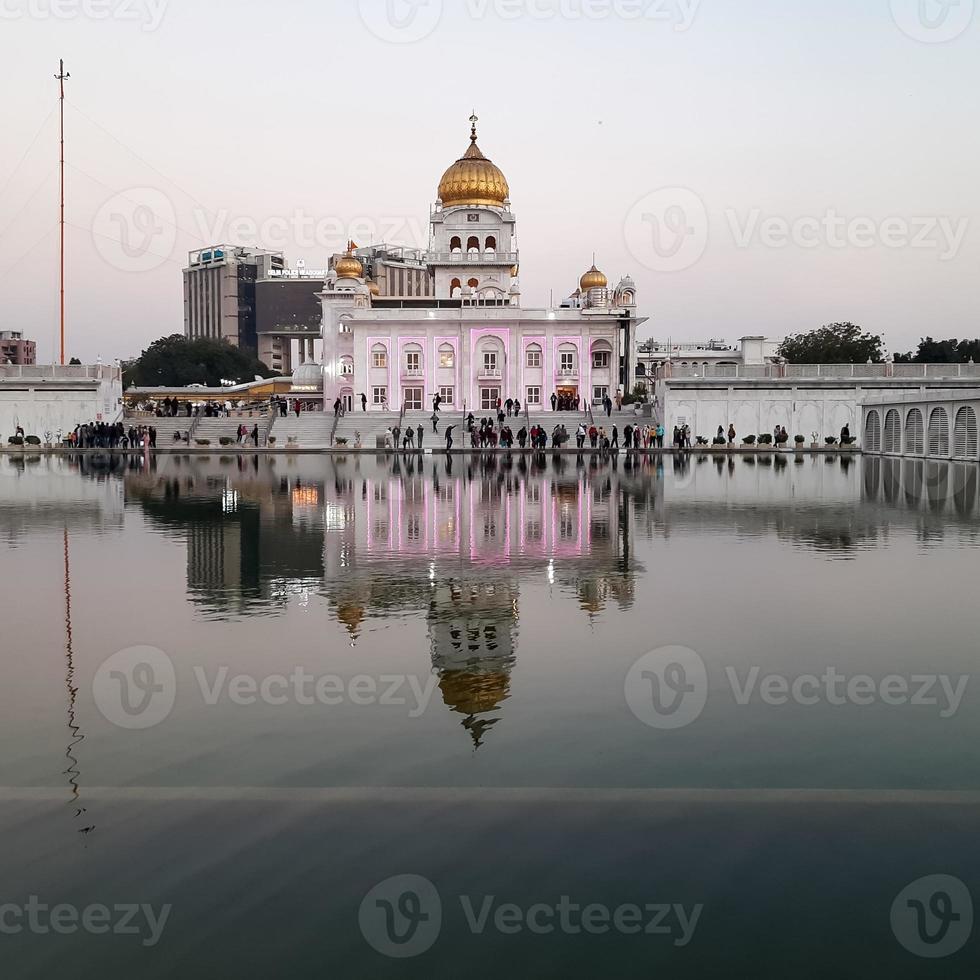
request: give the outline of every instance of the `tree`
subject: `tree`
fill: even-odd
[[[883,342],[880,336],[865,332],[855,324],[845,322],[829,324],[812,331],[787,337],[778,350],[778,354],[791,362],[818,364],[866,363],[869,359],[875,362],[883,360]]]
[[[937,341],[930,337],[926,337],[921,340],[917,351],[895,356],[896,363],[966,363],[970,361],[980,362],[980,340],[966,340],[960,341],[956,339]]]
[[[125,366],[124,382],[127,387],[185,387],[192,384],[201,384],[211,387],[219,387],[224,380],[240,383],[253,380],[257,374],[267,378],[271,373],[266,365],[260,361],[249,351],[235,347],[223,341],[207,339],[188,339],[179,333],[156,341],[136,359]]]

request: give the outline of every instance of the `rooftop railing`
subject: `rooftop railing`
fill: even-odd
[[[911,364],[875,363],[869,364],[775,364],[753,365],[687,365],[667,364],[660,367],[656,375],[657,379],[743,379],[747,380],[774,379],[854,380],[861,379],[973,379],[980,378],[980,365],[972,363],[952,364]]]

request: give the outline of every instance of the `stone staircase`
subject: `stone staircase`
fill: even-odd
[[[470,448],[463,445],[465,426],[463,412],[455,410],[442,410],[437,434],[433,433],[430,410],[407,412],[403,420],[398,412],[352,412],[337,420],[335,439],[347,439],[347,446],[354,447],[356,433],[360,432],[362,449],[377,449],[377,439],[385,435],[387,428],[424,427],[424,449],[439,449],[445,447],[445,433],[448,426],[454,426],[454,448]],[[276,449],[292,446],[309,450],[339,448],[331,440],[335,420],[332,412],[323,413],[309,412],[297,418],[294,413],[285,418],[277,417],[271,434],[276,440]],[[528,422],[523,415],[507,420],[516,434],[522,426],[540,425],[550,434],[556,425],[564,424],[573,440],[578,425],[583,422],[589,424],[588,415],[580,412],[552,412],[538,411],[530,413]],[[607,418],[604,412],[595,414],[596,425],[610,430],[614,424],[622,432],[626,425],[652,424],[651,419],[637,418],[632,411],[625,409]],[[477,420],[494,413],[488,412],[473,412]],[[232,437],[236,425],[232,425]]]
[[[267,416],[254,415],[253,417],[199,417],[191,433],[191,441],[193,446],[200,440],[209,440],[212,447],[220,447],[221,438],[228,438],[237,442],[238,428],[242,425],[246,426],[250,433],[256,424],[259,428],[259,446],[264,445],[267,422]],[[251,438],[245,445],[252,446]]]

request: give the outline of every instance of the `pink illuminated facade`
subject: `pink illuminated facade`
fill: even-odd
[[[517,226],[504,176],[477,148],[474,116],[470,149],[444,175],[430,218],[430,246],[424,258],[433,284],[432,295],[405,297],[380,296],[377,286],[367,279],[353,247],[335,263],[321,293],[325,404],[330,407],[339,396],[350,409],[365,394],[370,412],[430,412],[437,394],[446,410],[489,411],[498,400],[517,399],[532,412],[552,411],[552,396],[578,398],[583,406],[631,389],[636,365],[638,328],[646,321],[637,315],[636,287],[628,275],[613,288],[594,265],[583,277],[576,292],[554,309],[525,309],[521,304]]]

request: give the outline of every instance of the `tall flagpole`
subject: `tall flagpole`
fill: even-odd
[[[60,364],[64,366],[65,362],[65,150],[64,127],[64,81],[71,76],[64,71],[64,63],[62,58],[59,62],[59,73],[55,77],[59,81],[60,123]]]

